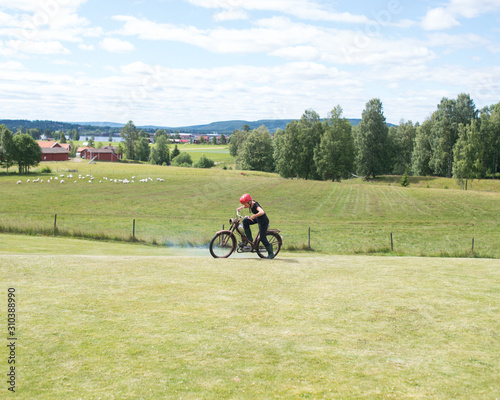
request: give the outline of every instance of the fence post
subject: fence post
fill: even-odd
[[[471,253],[473,256],[474,252],[474,238],[472,238],[472,246]]]
[[[311,229],[309,226],[308,233],[308,248],[310,251],[311,247]]]
[[[393,251],[393,234],[391,231],[390,235],[391,247],[391,251]]]
[[[133,240],[135,240],[135,219],[133,219]]]
[[[54,221],[54,232],[58,231],[57,230],[57,214],[55,214]]]

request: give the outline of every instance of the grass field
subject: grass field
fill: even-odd
[[[147,165],[107,163],[64,162],[47,164],[52,170],[52,174],[37,174],[21,177],[16,174],[0,175],[0,231],[53,235],[56,213],[58,233],[72,236],[127,240],[132,236],[133,219],[136,221],[135,237],[144,242],[170,246],[181,245],[198,246],[207,244],[215,232],[225,226],[239,204],[238,199],[242,193],[249,192],[261,203],[270,217],[272,226],[281,229],[286,249],[306,249],[309,244],[308,232],[311,228],[311,246],[316,252],[340,254],[378,254],[424,256],[470,256],[474,237],[474,256],[500,258],[500,181],[475,181],[472,190],[461,191],[453,180],[412,177],[410,187],[404,188],[397,184],[399,177],[386,177],[373,182],[364,182],[358,179],[339,183],[283,179],[275,174],[234,170],[163,167]],[[111,183],[103,178],[136,180],[134,184]],[[66,180],[65,184],[46,181],[55,176]],[[27,183],[28,177],[44,179],[43,183]],[[87,175],[92,175],[96,178],[89,184]],[[152,178],[148,183],[138,183],[144,178]],[[81,180],[76,177],[79,173],[86,177]],[[390,249],[391,232],[394,248]],[[74,178],[66,178],[70,170]]]
[[[249,192],[263,205],[270,216],[272,225],[281,229],[288,249],[308,247],[308,231],[311,227],[311,247],[318,252],[342,254],[381,254],[437,256],[470,256],[473,237],[475,256],[500,258],[500,181],[481,181],[473,184],[474,190],[457,190],[454,181],[447,179],[413,178],[409,189],[398,186],[396,177],[386,177],[372,183],[353,180],[339,183],[283,179],[274,174],[213,169],[209,170],[130,164],[103,163],[93,164],[68,162],[47,164],[52,170],[52,174],[34,174],[29,177],[44,179],[43,183],[26,183],[28,177],[22,177],[22,184],[16,185],[18,174],[0,176],[0,227],[3,231],[53,234],[54,217],[57,213],[57,228],[61,234],[128,240],[132,235],[133,218],[136,220],[136,237],[146,242],[164,245],[206,245],[216,230],[221,229],[233,215],[241,193]],[[47,183],[47,178],[66,174],[66,184]],[[104,178],[136,180],[134,184],[113,184]],[[96,176],[92,183],[76,178],[78,174]],[[390,251],[390,235],[392,231],[394,251]],[[152,178],[148,183],[138,183],[143,178]],[[74,178],[67,179],[68,171],[72,171]],[[157,178],[166,180],[158,183]]]
[[[498,399],[500,395],[499,377],[500,363],[500,265],[498,260],[355,256],[318,256],[284,252],[271,261],[245,255],[221,261],[211,258],[206,250],[154,248],[150,256],[143,256],[143,246],[46,237],[30,237],[0,234],[0,257],[1,291],[6,301],[8,288],[16,288],[16,394],[7,393],[6,381],[2,389],[2,398],[31,399],[330,399]],[[7,374],[6,346],[0,371]]]

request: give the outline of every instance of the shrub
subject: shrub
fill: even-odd
[[[188,153],[182,152],[174,158],[172,160],[172,165],[177,166],[186,166],[192,166],[193,162],[190,155]]]
[[[400,185],[404,187],[408,187],[410,183],[409,178],[407,172],[405,172],[405,173],[401,179],[400,184]]]
[[[209,159],[204,155],[202,155],[202,156],[198,162],[194,165],[194,167],[199,168],[211,168],[215,165],[214,161]]]
[[[41,169],[41,173],[52,173],[51,169],[49,168],[51,167],[45,166]]]

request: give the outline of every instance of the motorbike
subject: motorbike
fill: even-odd
[[[243,220],[249,216],[242,216],[236,209],[236,217],[229,220],[230,225],[229,229],[218,231],[212,239],[209,247],[211,255],[215,258],[227,258],[236,251],[238,253],[257,253],[260,258],[267,258],[268,254],[267,250],[261,241],[259,232],[254,241],[250,242],[245,235],[243,225]],[[266,238],[273,247],[274,257],[278,254],[282,246],[283,240],[278,229],[268,229],[266,233]],[[235,233],[239,234],[242,240],[238,243]]]

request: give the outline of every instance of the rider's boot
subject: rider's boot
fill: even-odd
[[[268,251],[268,257],[266,258],[270,259],[273,259],[274,257],[274,253],[272,244],[268,244],[270,245],[266,246],[266,250]]]
[[[253,242],[252,233],[249,227],[245,227],[244,229],[245,235],[247,239],[249,242]]]

